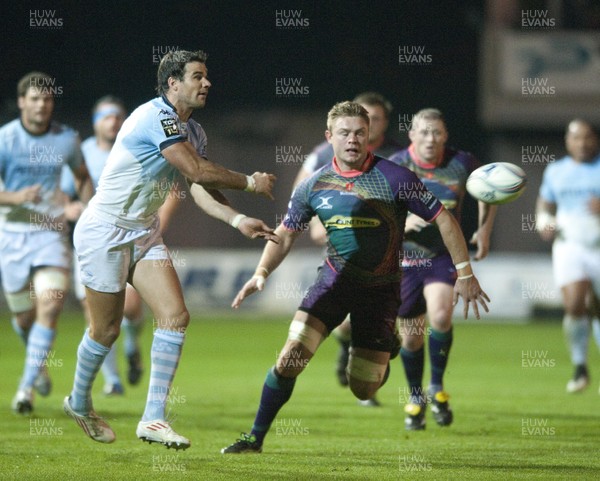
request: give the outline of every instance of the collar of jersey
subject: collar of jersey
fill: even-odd
[[[417,154],[415,150],[414,144],[411,143],[408,149],[410,156],[415,163],[420,167],[426,169],[433,169],[441,165],[445,150],[442,153],[441,157],[432,163],[427,162],[420,159]]]
[[[335,155],[333,159],[333,167],[337,174],[341,175],[343,177],[355,177],[360,175],[369,169],[373,163],[374,158],[373,154],[369,151],[365,160],[361,166],[359,170],[354,169],[349,171],[344,171],[344,172],[340,170],[335,157]]]
[[[177,113],[176,109],[170,102],[164,94],[162,94],[161,97],[163,101],[168,106],[176,113]]]

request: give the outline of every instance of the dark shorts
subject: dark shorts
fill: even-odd
[[[417,259],[414,266],[403,266],[403,272],[401,284],[401,304],[398,311],[398,316],[404,318],[413,318],[421,316],[427,311],[423,290],[426,285],[435,282],[441,282],[454,286],[457,276],[455,267],[449,254],[444,254],[431,259]]]
[[[335,272],[326,262],[319,270],[318,278],[308,290],[298,309],[307,313],[321,320],[330,332],[334,329],[350,314],[353,346],[379,351],[390,352],[396,347],[394,328],[396,315],[399,304],[399,283],[393,283],[376,286],[366,286],[351,278],[345,277]]]

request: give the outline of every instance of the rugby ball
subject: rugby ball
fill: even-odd
[[[466,184],[467,191],[476,199],[489,204],[504,204],[515,200],[524,192],[527,180],[525,172],[518,166],[514,164],[506,162],[495,162],[480,167],[472,172],[468,178]]]

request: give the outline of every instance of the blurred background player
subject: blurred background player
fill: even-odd
[[[20,79],[17,89],[20,118],[10,122],[0,129],[0,202],[1,207],[0,234],[0,265],[2,284],[7,302],[13,316],[12,323],[15,330],[26,344],[25,368],[11,407],[19,414],[29,414],[33,409],[33,386],[42,396],[50,394],[51,384],[47,369],[47,360],[54,341],[58,319],[62,310],[68,284],[71,253],[64,210],[67,199],[60,189],[61,170],[65,164],[72,170],[80,199],[87,203],[93,190],[81,153],[79,135],[70,128],[52,120],[55,79],[42,72],[30,72]]]
[[[409,213],[406,221],[404,242],[402,247],[403,259],[403,275],[401,283],[401,305],[398,312],[398,329],[401,339],[400,353],[410,391],[408,402],[405,407],[406,416],[405,427],[410,430],[424,429],[426,405],[430,401],[434,418],[439,425],[446,426],[452,423],[453,415],[448,402],[449,396],[444,390],[443,379],[452,343],[453,288],[457,278],[469,269],[469,262],[463,262],[455,266],[436,225]],[[410,143],[409,147],[391,156],[390,160],[413,171],[425,185],[460,223],[467,177],[480,165],[471,153],[447,147],[448,133],[443,115],[438,109],[426,108],[414,114],[409,134]],[[496,207],[478,201],[478,228],[470,241],[478,246],[474,259],[481,260],[489,253],[490,237],[496,213]],[[425,318],[426,314],[430,324],[428,342],[431,378],[426,394],[423,389]]]
[[[180,282],[160,233],[157,212],[174,185],[184,177],[190,182],[190,192],[195,202],[210,215],[230,224],[247,236],[277,239],[262,221],[244,216],[231,208],[217,189],[226,188],[249,191],[272,198],[274,175],[256,172],[250,176],[228,170],[207,159],[207,139],[204,130],[191,116],[194,110],[204,107],[211,84],[207,78],[206,55],[202,50],[194,52],[177,50],[163,55],[157,71],[157,97],[138,107],[124,122],[102,172],[96,193],[76,224],[74,238],[90,315],[90,325],[79,346],[72,392],[63,401],[64,411],[95,441],[109,443],[115,441],[115,434],[107,423],[95,413],[91,393],[94,380],[112,345],[118,337],[122,320],[127,282],[133,285],[153,312],[154,324],[150,376],[146,406],[135,435],[143,441],[160,443],[170,448],[187,449],[191,441],[173,431],[165,412],[168,396],[179,362],[190,316],[184,301]]]
[[[390,117],[393,108],[390,102],[382,95],[376,92],[363,92],[355,97],[353,101],[358,103],[367,110],[370,121],[370,128],[367,149],[375,155],[386,158],[399,150],[402,146],[393,139],[387,136]],[[313,149],[304,162],[295,180],[295,185],[332,161],[334,154],[332,146],[329,142],[324,141]],[[340,344],[336,372],[338,380],[342,386],[348,386],[348,381],[346,371],[348,360],[348,352],[350,345],[350,330],[349,321],[346,321],[332,332]],[[317,245],[325,245],[327,241],[326,236],[326,230],[316,217],[310,223],[310,237]],[[358,402],[362,405],[367,406],[379,406],[379,402],[375,398]]]
[[[468,257],[467,246],[457,221],[413,173],[371,153],[367,149],[369,118],[367,111],[356,102],[340,102],[328,112],[326,138],[333,146],[335,157],[331,163],[297,186],[288,205],[288,213],[275,232],[281,240],[279,244],[268,242],[252,278],[240,289],[231,307],[238,308],[245,298],[264,287],[267,276],[275,270],[289,252],[296,238],[305,230],[313,216],[317,216],[327,229],[328,255],[320,269],[317,278],[303,299],[290,325],[288,338],[275,365],[268,371],[252,430],[221,451],[225,454],[261,452],[264,439],[279,410],[290,399],[296,380],[328,334],[350,314],[352,344],[347,371],[350,389],[357,398],[370,400],[389,375],[390,352],[397,350],[395,322],[398,307],[401,270],[398,247],[402,241],[407,210],[436,224],[455,262],[464,262]],[[465,318],[470,303],[479,319],[478,302],[487,312],[486,297],[468,264],[456,285],[455,296],[463,298]]]
[[[563,327],[574,368],[573,378],[566,385],[567,392],[572,393],[585,389],[589,383],[587,359],[590,329],[590,319],[594,316],[590,311],[591,297],[600,295],[600,150],[597,133],[591,124],[585,120],[575,119],[568,124],[565,137],[567,156],[547,166],[544,172],[536,209],[536,227],[544,241],[553,240],[552,256],[555,285],[560,288],[565,312],[563,320]],[[597,318],[593,320],[595,342],[600,346],[600,323]]]
[[[94,135],[83,141],[81,147],[84,157],[94,188],[97,188],[99,178],[118,133],[126,117],[126,108],[122,100],[112,95],[107,95],[97,100],[92,110],[92,118]],[[142,374],[142,370],[139,341],[143,320],[143,304],[139,295],[132,286],[128,284],[126,290],[126,295],[122,327],[124,334],[124,345],[129,367],[127,376],[130,384],[134,385],[138,383]],[[102,372],[105,379],[104,392],[108,395],[122,395],[124,391],[118,369],[117,356],[117,344],[114,344],[102,365]],[[74,201],[69,204],[69,220],[76,221],[82,212],[81,202],[75,200],[76,194],[73,175],[68,168],[64,168],[62,173],[61,188]],[[83,308],[87,324],[89,325],[89,314],[85,294],[85,287],[80,283],[79,266],[76,256],[74,256],[73,279],[74,290]],[[167,223],[161,219],[161,229]]]

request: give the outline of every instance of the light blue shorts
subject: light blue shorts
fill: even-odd
[[[153,225],[146,229],[135,230],[122,228],[95,218],[92,213],[86,209],[77,223],[74,233],[74,244],[80,266],[80,274],[81,282],[86,286],[100,292],[116,293],[125,289],[131,271],[137,262],[144,260],[162,260],[170,258],[159,230],[159,224],[158,217]]]
[[[27,288],[32,279],[34,269],[42,267],[58,267],[69,270],[71,263],[71,249],[65,232],[56,231],[33,230],[24,232],[0,231],[0,265],[3,289],[5,293],[14,293],[19,292]]]

